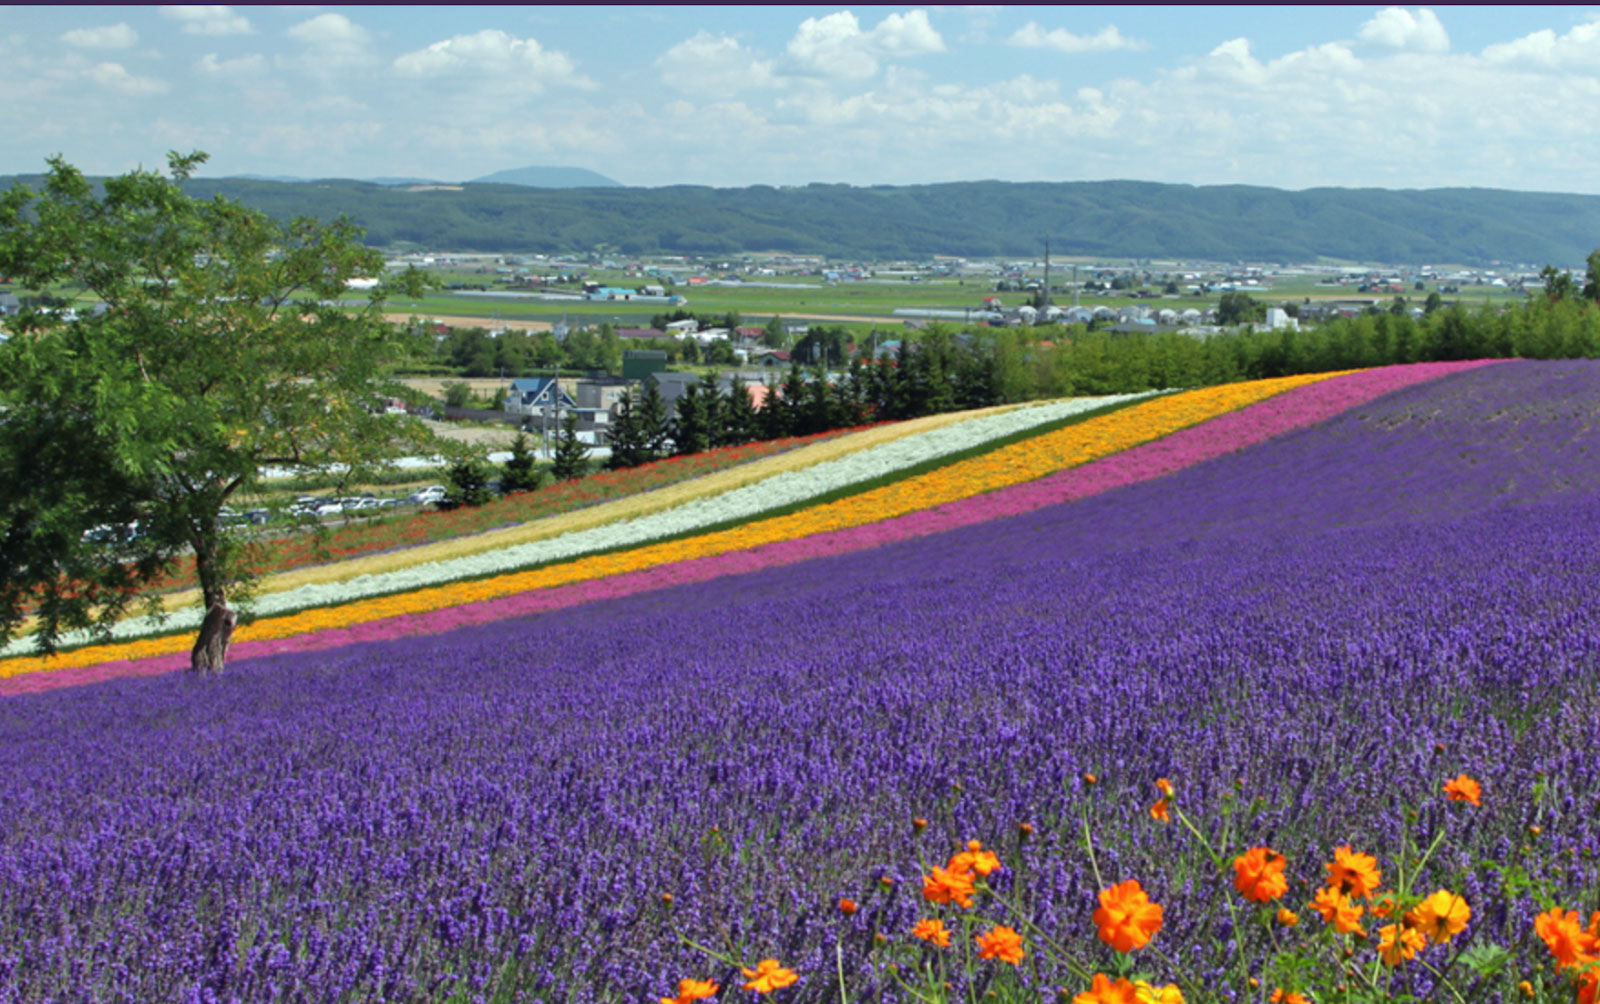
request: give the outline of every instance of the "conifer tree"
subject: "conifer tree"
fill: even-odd
[[[804,434],[811,435],[837,427],[834,392],[823,369],[819,367],[812,371],[812,379],[806,390],[805,406],[801,413],[801,421]]]
[[[707,431],[707,449],[713,448],[721,444],[725,436],[725,426],[727,419],[728,400],[714,379],[708,376],[700,382],[702,394],[702,405]]]
[[[641,442],[647,455],[639,463],[648,463],[658,458],[663,451],[670,432],[665,402],[660,393],[659,387],[654,380],[645,379],[636,411]]]
[[[588,474],[588,448],[578,439],[577,416],[574,411],[568,411],[564,417],[556,442],[552,465],[552,475],[556,480],[567,481],[579,479]]]
[[[449,485],[447,497],[441,508],[477,507],[485,504],[493,498],[484,462],[477,456],[463,458],[451,466],[447,472],[446,479]]]
[[[632,390],[627,390],[621,395],[616,418],[611,425],[609,440],[611,452],[605,463],[606,470],[616,470],[634,467],[646,462],[649,454],[633,399]]]
[[[525,435],[519,432],[511,447],[511,457],[505,464],[501,474],[500,490],[502,495],[533,491],[539,487],[540,477],[539,473],[535,468],[535,461]]]
[[[735,377],[728,396],[721,404],[722,420],[720,426],[718,445],[741,445],[760,438],[760,418],[752,400],[749,388],[741,377]]]
[[[674,455],[683,455],[703,452],[711,446],[713,429],[707,419],[707,395],[699,380],[686,386],[684,394],[676,401],[674,416],[670,424]]]
[[[782,429],[777,435],[782,436],[802,435],[805,426],[804,411],[806,399],[806,382],[798,363],[791,362],[790,368],[780,387],[777,413],[780,417]]]

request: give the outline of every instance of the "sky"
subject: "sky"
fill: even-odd
[[[1600,11],[1574,7],[621,7],[545,7],[0,7],[0,173],[37,173],[57,153],[90,175],[164,166],[167,150],[208,152],[202,174],[465,180],[525,165],[586,167],[628,185],[910,184],[976,180],[1047,181],[1130,179],[1177,183],[1406,188],[1483,187],[1600,194],[1600,146],[1590,122],[1600,102]]]

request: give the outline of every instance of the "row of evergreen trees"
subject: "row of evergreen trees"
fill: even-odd
[[[633,467],[667,455],[691,454],[714,448],[851,427],[878,420],[911,418],[946,411],[979,408],[1002,402],[993,343],[955,339],[937,331],[911,351],[903,344],[899,358],[877,361],[853,358],[844,374],[831,377],[820,369],[805,371],[793,364],[781,383],[769,389],[760,408],[754,405],[748,384],[736,377],[726,389],[707,379],[690,384],[676,403],[670,418],[656,383],[647,380],[637,396],[631,391],[624,394],[610,431],[608,469]]]

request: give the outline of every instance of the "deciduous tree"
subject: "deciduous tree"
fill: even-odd
[[[68,321],[65,312],[31,310],[8,322],[12,337],[0,349],[0,470],[27,471],[49,457],[50,469],[30,478],[12,477],[0,499],[0,626],[6,638],[27,631],[48,651],[71,629],[107,628],[180,554],[190,553],[206,616],[192,664],[199,671],[221,670],[236,613],[230,602],[247,599],[258,572],[247,530],[225,528],[221,510],[230,500],[255,490],[267,467],[346,470],[354,478],[396,452],[433,451],[431,439],[413,419],[385,413],[385,366],[404,357],[404,342],[381,314],[387,280],[350,309],[348,280],[384,275],[384,262],[351,223],[301,219],[285,225],[227,199],[193,200],[178,185],[204,161],[204,154],[170,155],[170,177],[141,170],[96,185],[58,157],[39,192],[19,185],[0,196],[0,270],[26,291],[83,292],[105,306]],[[410,275],[398,279],[410,296],[420,294],[420,284]]]

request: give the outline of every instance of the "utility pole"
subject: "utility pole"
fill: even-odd
[[[1050,243],[1047,237],[1044,242],[1045,255],[1044,260],[1044,276],[1043,295],[1040,310],[1040,315],[1047,315],[1050,304],[1050,276],[1051,272],[1050,249]]]

